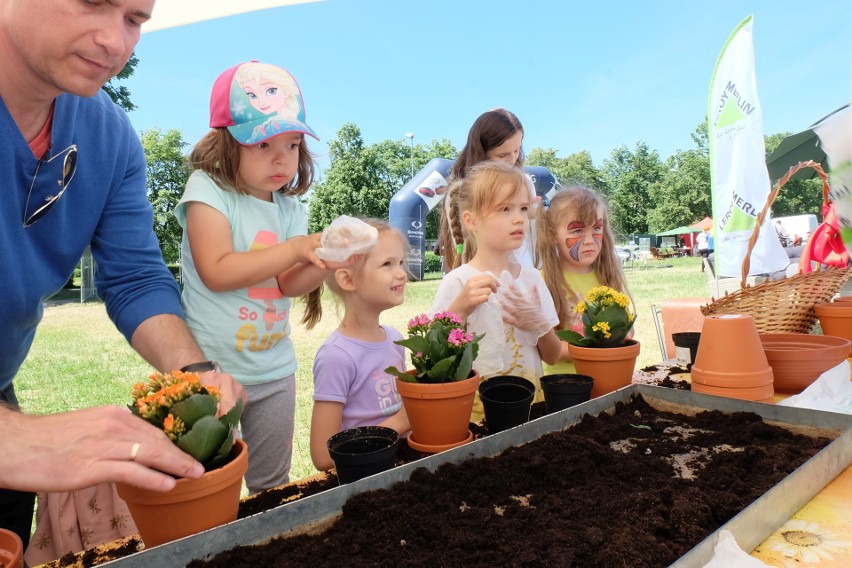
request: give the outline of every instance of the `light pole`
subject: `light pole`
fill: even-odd
[[[411,162],[410,173],[412,179],[414,175],[414,141],[413,143],[414,134],[411,132],[407,132],[405,136],[410,140],[411,144]]]

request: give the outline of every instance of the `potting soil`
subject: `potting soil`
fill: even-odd
[[[239,546],[207,561],[193,560],[190,567],[339,566],[506,566],[647,567],[668,566],[829,443],[827,438],[812,439],[763,422],[757,414],[705,411],[693,417],[656,410],[639,397],[628,403],[618,403],[614,415],[587,416],[576,426],[506,451],[499,456],[443,465],[433,474],[422,468],[391,488],[358,494],[348,501],[340,518],[322,534],[279,538],[261,546]]]

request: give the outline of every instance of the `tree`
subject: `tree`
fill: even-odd
[[[348,122],[342,126],[336,139],[329,142],[329,152],[331,163],[324,180],[316,184],[311,194],[309,213],[309,232],[318,232],[327,226],[337,217],[344,214],[387,218],[387,208],[389,200],[386,187],[381,182],[378,175],[379,165],[375,162],[378,152],[367,152],[358,126]]]
[[[678,226],[691,224],[707,216],[712,216],[709,151],[707,124],[704,120],[691,135],[696,145],[695,149],[677,152],[667,159],[662,179],[651,187],[651,199],[654,206],[648,213],[649,231],[664,231]]]
[[[164,259],[169,265],[178,262],[182,230],[173,214],[175,208],[183,193],[190,171],[182,150],[188,145],[183,139],[180,131],[173,129],[163,134],[157,128],[147,131],[143,131],[140,136],[146,159],[147,187],[148,197],[154,207],[154,229],[160,244]]]
[[[388,219],[390,199],[408,182],[411,176],[412,148],[406,140],[387,140],[365,147],[359,126],[347,122],[338,132],[337,138],[329,143],[330,165],[323,180],[315,185],[311,193],[309,212],[309,232],[321,231],[339,216],[344,214]],[[433,141],[427,146],[415,145],[413,151],[415,173],[434,157],[453,158],[457,152],[448,140]],[[437,215],[434,210],[427,218],[426,238],[434,238],[437,234]]]
[[[116,84],[120,81],[128,78],[133,75],[135,68],[139,61],[134,52],[117,76],[110,80],[102,87],[109,95],[113,101],[127,111],[133,111],[136,107],[130,100],[130,92],[126,86]]]
[[[598,169],[594,166],[590,153],[584,150],[570,155],[565,158],[557,158],[555,149],[548,149],[534,148],[527,157],[524,165],[546,167],[563,186],[579,184],[606,194],[605,184]]]
[[[608,195],[613,227],[622,235],[648,233],[648,213],[654,204],[651,198],[651,187],[663,178],[664,165],[660,162],[657,151],[651,151],[644,142],[638,141],[633,152],[629,151],[625,145],[612,152],[610,159],[604,161],[602,177],[609,190]]]

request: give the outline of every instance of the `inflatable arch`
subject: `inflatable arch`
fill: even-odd
[[[391,199],[389,207],[389,224],[403,233],[407,237],[410,247],[408,262],[411,279],[421,280],[423,276],[425,245],[425,222],[428,212],[441,202],[448,186],[447,180],[454,161],[435,157],[429,162],[401,189]],[[533,179],[536,195],[546,197],[557,185],[557,181],[547,168],[535,166],[522,168]]]

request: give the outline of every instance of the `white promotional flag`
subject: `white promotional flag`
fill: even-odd
[[[753,232],[757,215],[765,204],[771,188],[766,166],[762,115],[757,94],[754,64],[752,15],[737,26],[725,44],[714,69],[709,96],[708,122],[715,259],[715,271],[717,276],[739,277],[748,242]],[[752,252],[749,274],[769,273],[784,269],[790,262],[767,215],[760,232],[760,237]]]
[[[842,237],[847,249],[852,253],[852,110],[841,113],[836,113],[816,127],[814,131],[819,138],[821,148],[825,151],[829,168],[830,192],[830,197],[835,206]]]

